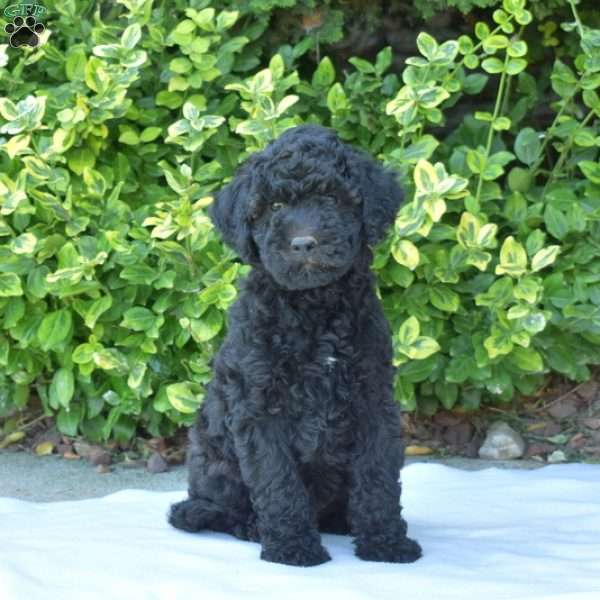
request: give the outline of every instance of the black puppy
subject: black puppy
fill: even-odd
[[[368,561],[412,562],[421,556],[420,545],[406,536],[407,526],[401,517],[399,473],[403,460],[399,406],[393,397],[392,336],[376,294],[369,246],[378,242],[394,219],[403,195],[391,174],[365,155],[344,144],[331,131],[311,124],[289,129],[263,151],[250,156],[230,184],[217,194],[210,215],[226,242],[254,267],[229,314],[229,332],[214,362],[214,376],[189,439],[189,498],[171,507],[170,524],[187,531],[214,530],[262,543],[262,559],[293,565],[316,565],[329,560],[318,531],[354,535],[357,556]]]

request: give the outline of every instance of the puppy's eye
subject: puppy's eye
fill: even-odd
[[[285,204],[280,202],[273,202],[275,203],[271,203],[270,207],[272,211],[277,211],[283,208],[284,208]]]

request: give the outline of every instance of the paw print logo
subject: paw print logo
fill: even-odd
[[[31,47],[36,47],[39,43],[39,35],[43,32],[45,28],[43,24],[37,22],[34,16],[28,16],[24,19],[20,16],[16,16],[13,21],[5,26],[5,32],[10,35],[10,45],[15,48],[21,46],[27,45]]]

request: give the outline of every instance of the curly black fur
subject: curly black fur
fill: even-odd
[[[225,241],[254,267],[229,314],[229,332],[214,362],[214,377],[189,438],[189,498],[171,507],[170,524],[187,531],[211,530],[230,533],[241,539],[261,542],[263,560],[309,567],[329,560],[318,531],[352,535],[360,559],[391,562],[412,562],[421,555],[420,546],[406,535],[407,526],[401,516],[399,473],[403,460],[399,408],[393,397],[391,334],[375,291],[369,246],[379,241],[395,216],[403,196],[392,174],[367,156],[342,143],[331,131],[308,124],[287,131],[263,151],[250,157],[230,184],[217,194],[210,214]]]

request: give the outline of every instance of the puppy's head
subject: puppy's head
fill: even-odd
[[[261,264],[281,286],[290,289],[309,289],[329,284],[341,277],[349,270],[363,245],[374,245],[383,238],[386,229],[394,219],[402,199],[402,193],[392,174],[368,156],[341,142],[334,133],[320,126],[303,125],[288,130],[262,151],[251,156],[240,168],[231,182],[217,194],[210,210],[211,217],[226,243],[236,250],[243,260],[254,265]]]

